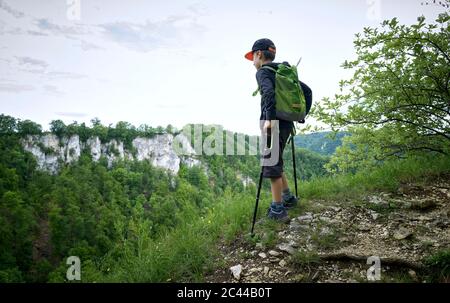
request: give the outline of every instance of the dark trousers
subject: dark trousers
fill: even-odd
[[[272,130],[274,131],[278,131],[278,145],[279,149],[278,158],[275,165],[271,165],[265,166],[263,164],[263,178],[278,178],[282,176],[283,168],[283,152],[291,134],[293,130],[292,126],[287,128],[285,127],[280,127],[277,129]],[[265,158],[271,157],[271,153],[263,156]]]

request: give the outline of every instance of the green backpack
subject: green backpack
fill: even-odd
[[[279,64],[277,70],[269,66],[264,66],[260,68],[268,69],[276,73],[275,78],[275,89],[276,111],[276,115],[277,119],[289,121],[299,122],[304,120],[307,114],[307,106],[305,97],[302,88],[301,83],[298,78],[297,70],[297,66],[289,66],[285,64]],[[258,88],[252,95],[256,96],[260,90],[259,86]]]

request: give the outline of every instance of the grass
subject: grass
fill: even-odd
[[[428,276],[429,282],[446,282],[446,283],[450,282],[450,249],[445,249],[447,250],[442,250],[427,258],[424,261],[428,268]]]
[[[204,218],[196,217],[195,212],[185,214],[184,222],[175,229],[168,232],[157,240],[152,240],[144,234],[139,236],[145,239],[141,248],[136,252],[126,252],[117,267],[109,274],[104,276],[104,281],[147,282],[185,281],[202,282],[203,274],[213,269],[216,264],[214,262],[218,253],[216,245],[221,240],[229,243],[241,232],[250,227],[251,213],[253,202],[249,195],[226,193]]]
[[[422,158],[413,158],[402,160],[387,162],[383,165],[370,171],[363,171],[352,174],[339,175],[320,178],[305,182],[300,185],[300,197],[304,199],[319,199],[332,200],[358,197],[369,192],[382,191],[395,191],[401,183],[405,182],[420,181],[433,176],[450,171],[450,158],[446,157],[440,157],[428,158],[424,157]]]
[[[339,233],[335,230],[331,230],[331,232],[325,235],[321,234],[321,230],[322,229],[318,228],[318,231],[313,232],[311,236],[311,241],[319,248],[326,250],[336,248],[341,244],[339,241]]]
[[[380,280],[372,281],[368,280],[365,274],[361,276],[359,273],[348,273],[347,277],[353,279],[359,283],[417,283],[417,281],[412,278],[408,273],[408,269],[404,268],[395,268],[391,267],[387,270],[382,267],[381,271]],[[366,268],[363,270],[366,271]]]
[[[256,225],[255,230],[255,237],[249,242],[253,244],[260,243],[265,249],[269,249],[274,248],[277,243],[279,238],[278,233],[283,227],[280,223],[268,219],[264,217],[260,220],[259,224]]]
[[[320,262],[320,258],[317,254],[316,252],[302,250],[298,250],[300,251],[297,251],[291,256],[290,263],[297,267],[301,268],[305,266],[308,266],[321,263]]]
[[[220,257],[218,243],[232,244],[240,234],[247,234],[250,230],[254,204],[254,187],[247,192],[241,193],[235,193],[228,191],[221,197],[217,198],[215,203],[204,217],[199,217],[195,210],[187,211],[183,215],[183,222],[175,229],[168,231],[157,239],[153,240],[144,232],[139,236],[141,245],[138,250],[129,249],[126,243],[118,248],[121,258],[103,262],[113,264],[106,272],[101,264],[97,268],[97,272],[88,276],[94,277],[89,281],[122,282],[202,282],[205,274],[224,264],[216,262]],[[413,159],[387,163],[383,166],[367,172],[316,179],[308,182],[301,183],[299,187],[300,195],[303,205],[312,207],[313,203],[308,202],[315,199],[332,200],[355,197],[374,191],[385,190],[395,190],[400,183],[420,180],[429,176],[450,171],[450,159],[440,158],[423,160]],[[253,238],[244,237],[251,245],[260,242],[268,248],[275,246],[278,237],[277,224],[270,221],[265,221],[256,226],[257,235]],[[292,257],[292,263],[298,266],[311,265],[317,263],[317,256],[313,253],[300,251]],[[319,247],[326,247],[336,244],[337,236],[334,234],[329,237],[317,237]],[[265,213],[267,196],[263,192],[259,210],[259,217],[263,217]],[[293,213],[304,211],[305,207],[301,207]]]
[[[408,273],[408,269],[402,268],[404,269],[393,269],[391,268],[390,270],[386,272],[382,272],[380,281],[376,281],[379,283],[415,283],[418,282],[414,280]]]

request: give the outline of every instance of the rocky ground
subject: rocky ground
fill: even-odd
[[[291,221],[288,225],[276,224],[263,219],[256,225],[256,237],[242,236],[233,243],[220,245],[221,254],[217,262],[221,266],[205,278],[207,282],[368,282],[367,271],[375,263],[366,261],[370,256],[379,257],[381,268],[379,279],[384,282],[427,282],[429,272],[424,260],[437,252],[450,249],[450,176],[444,176],[424,184],[403,184],[394,192],[374,193],[358,199],[344,199],[340,201],[309,201],[290,212]]]

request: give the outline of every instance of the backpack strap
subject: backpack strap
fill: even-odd
[[[270,70],[276,73],[277,73],[277,70],[269,66],[262,66],[261,69],[265,69]],[[258,87],[252,94],[252,96],[256,96],[259,92],[260,90],[259,85]]]
[[[267,69],[272,71],[276,73],[278,71],[272,67],[268,66],[263,66],[260,68],[265,69]]]

